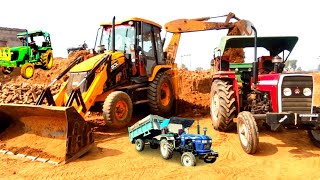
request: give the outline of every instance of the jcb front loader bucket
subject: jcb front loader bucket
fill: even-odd
[[[31,159],[36,160],[54,163],[67,163],[77,158],[90,150],[94,143],[93,138],[92,130],[89,125],[75,109],[74,107],[63,107],[49,106],[27,105],[4,104],[0,104],[0,149],[3,153],[7,152],[17,154]]]

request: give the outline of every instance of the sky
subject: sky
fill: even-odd
[[[52,1],[34,0],[25,1],[20,0],[6,1],[1,2],[1,7],[8,7],[0,9],[3,16],[0,22],[0,27],[23,28],[30,30],[40,29],[50,33],[55,57],[67,57],[67,47],[75,47],[86,41],[90,49],[94,46],[97,29],[99,28],[100,22],[111,22],[113,15],[118,20],[130,17],[139,17],[148,19],[163,25],[172,20],[184,18],[193,18],[224,15],[233,12],[237,17],[251,21],[256,28],[259,36],[298,36],[299,40],[289,58],[298,60],[298,66],[301,66],[304,70],[315,69],[320,63],[320,47],[318,42],[320,42],[318,17],[320,17],[320,12],[318,9],[317,1],[305,0],[307,1],[290,1],[270,0],[266,1],[244,0],[240,1],[236,0],[223,0],[217,1],[211,0],[183,1],[163,0],[159,1],[143,0],[139,1],[125,0],[120,1],[102,0],[92,0],[88,1],[80,0],[60,0]],[[208,69],[213,55],[214,48],[218,46],[222,36],[226,35],[227,30],[211,31],[187,33],[182,34],[176,60],[178,64],[183,63],[189,68],[194,69],[197,67]],[[226,20],[222,18],[213,20],[220,23]],[[169,41],[170,33],[167,37],[167,42]],[[165,35],[164,28],[161,35]]]

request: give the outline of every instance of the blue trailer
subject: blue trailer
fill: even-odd
[[[157,149],[160,145],[160,150],[161,154],[164,159],[171,159],[175,150],[181,153],[181,161],[182,165],[187,166],[195,166],[196,162],[195,155],[202,159],[207,163],[214,163],[218,156],[218,152],[211,150],[212,141],[211,137],[206,135],[206,128],[204,128],[204,135],[200,135],[200,127],[198,123],[198,134],[188,134],[188,128],[191,127],[194,122],[194,120],[178,117],[172,117],[167,119],[156,115],[149,115],[136,123],[132,126],[128,128],[130,142],[134,144],[137,151],[144,151],[145,144],[149,144],[152,149]]]

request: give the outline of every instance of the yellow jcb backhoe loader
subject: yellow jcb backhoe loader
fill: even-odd
[[[117,23],[114,18],[112,23],[102,23],[96,37],[97,51],[95,56],[83,62],[78,58],[51,83],[41,94],[35,106],[28,105],[0,104],[0,151],[6,153],[11,152],[39,160],[65,163],[75,159],[89,150],[93,144],[92,130],[83,118],[92,106],[102,104],[103,117],[108,126],[118,128],[127,126],[131,119],[134,104],[148,103],[152,113],[164,116],[172,110],[174,101],[177,96],[177,66],[174,61],[179,40],[175,35],[168,48],[163,52],[164,41],[160,40],[161,25],[143,18],[131,18]],[[70,71],[70,77],[63,85],[58,94],[52,96],[50,86]],[[224,29],[234,27],[227,23]],[[43,105],[45,99],[49,106]]]

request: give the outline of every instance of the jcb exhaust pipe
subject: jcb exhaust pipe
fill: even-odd
[[[112,22],[112,52],[115,52],[115,17],[114,15]]]

